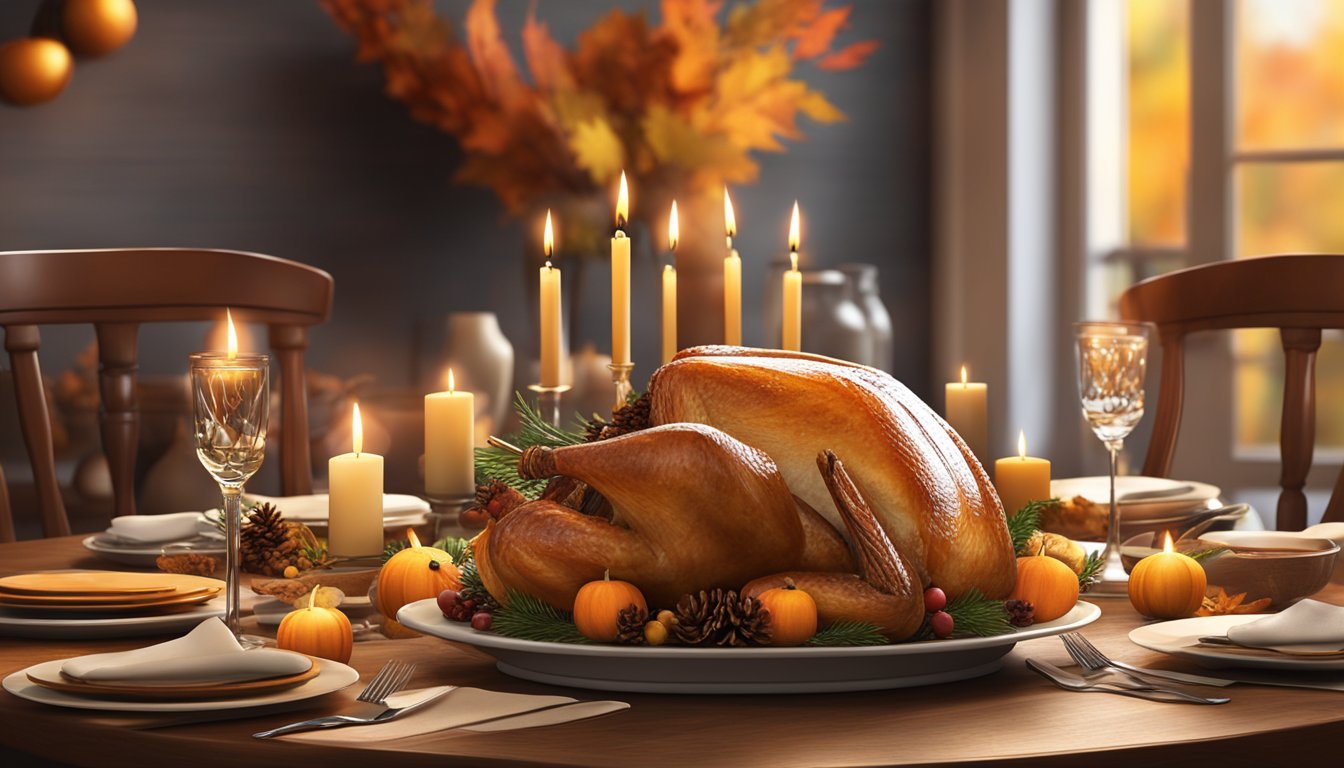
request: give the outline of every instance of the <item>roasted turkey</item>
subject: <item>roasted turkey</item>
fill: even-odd
[[[543,499],[526,503],[494,522],[473,541],[473,551],[483,583],[493,596],[506,601],[511,591],[525,592],[563,610],[570,610],[579,587],[610,572],[611,578],[629,581],[639,587],[652,606],[673,606],[681,595],[714,588],[738,589],[752,578],[783,570],[854,572],[855,564],[842,537],[817,512],[795,500],[772,460],[765,454],[707,425],[680,423],[649,429],[609,440],[559,448],[529,448],[519,461],[519,473],[530,478],[561,476],[578,479],[600,493],[610,504],[612,519],[584,514],[557,501]]]
[[[984,470],[957,433],[927,405],[891,376],[870,368],[815,355],[738,347],[701,347],[684,350],[654,374],[650,382],[651,418],[655,424],[690,422],[712,425],[771,457],[793,493],[842,530],[844,526],[816,464],[818,454],[829,449],[843,459],[854,482],[894,546],[908,560],[922,584],[934,583],[953,597],[975,586],[990,598],[1007,597],[1015,582],[1015,557],[999,499]]]

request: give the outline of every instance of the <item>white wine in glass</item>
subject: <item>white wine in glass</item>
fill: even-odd
[[[1105,564],[1095,592],[1099,594],[1117,594],[1126,592],[1128,577],[1121,562],[1119,515],[1115,489],[1118,455],[1126,438],[1143,416],[1145,399],[1144,384],[1149,333],[1145,325],[1136,323],[1082,322],[1074,325],[1078,359],[1078,384],[1083,413],[1093,431],[1108,449],[1110,456],[1110,496],[1106,548],[1103,554]]]
[[[269,359],[267,355],[224,353],[197,353],[189,357],[194,413],[194,435],[198,457],[203,465],[221,487],[226,538],[226,624],[244,647],[259,645],[261,640],[242,635],[240,629],[240,562],[241,498],[245,483],[259,468],[264,461],[269,410]]]

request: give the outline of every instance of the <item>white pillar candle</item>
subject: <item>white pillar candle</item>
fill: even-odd
[[[383,456],[362,452],[363,435],[358,405],[354,405],[352,420],[353,452],[332,457],[329,461],[329,500],[328,547],[331,555],[360,557],[380,554],[383,548]]]
[[[622,171],[616,213],[617,231],[611,241],[611,306],[612,328],[612,364],[625,364],[630,362],[630,241],[623,230],[628,218],[628,189],[625,175]]]
[[[951,427],[959,434],[982,464],[988,461],[987,384],[979,382],[967,382],[967,367],[961,366],[961,382],[953,382],[945,384],[945,418]]]
[[[662,279],[662,364],[670,363],[677,350],[677,275],[675,266],[669,264],[665,266]],[[679,235],[679,226],[676,200],[672,201],[669,223],[669,251],[674,262]]]
[[[425,490],[427,495],[436,498],[464,498],[475,494],[474,452],[475,435],[474,414],[474,395],[470,392],[456,391],[453,373],[450,368],[448,375],[448,390],[425,395]]]
[[[999,459],[995,463],[995,485],[1006,514],[1010,516],[1014,515],[1030,501],[1050,499],[1050,473],[1051,465],[1048,460],[1027,456],[1024,433],[1019,434],[1018,455]]]

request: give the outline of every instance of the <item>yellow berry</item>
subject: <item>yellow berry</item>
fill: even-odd
[[[284,570],[282,575],[286,578],[291,579],[298,577],[299,571],[294,565],[289,565]]]
[[[668,630],[679,623],[673,612],[665,609],[658,612],[656,616],[656,621],[664,626]]]
[[[656,620],[647,622],[644,628],[644,634],[646,643],[651,646],[658,646],[664,644],[668,636],[668,629],[661,621]]]

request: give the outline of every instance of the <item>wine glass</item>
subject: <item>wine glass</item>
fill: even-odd
[[[1116,492],[1117,458],[1125,438],[1142,418],[1145,398],[1144,385],[1149,331],[1142,323],[1084,322],[1074,324],[1078,356],[1078,384],[1083,413],[1093,431],[1108,449],[1110,456],[1110,501],[1103,572],[1095,590],[1102,594],[1126,593],[1128,577],[1121,562],[1119,515]]]
[[[226,624],[243,646],[254,647],[261,644],[261,639],[242,635],[240,631],[240,560],[241,498],[245,482],[258,470],[264,460],[269,406],[269,355],[256,354],[196,353],[188,357],[194,409],[194,433],[198,458],[219,485],[223,496],[226,540]]]

